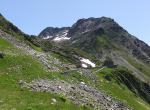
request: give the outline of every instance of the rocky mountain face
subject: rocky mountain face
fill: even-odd
[[[130,34],[111,18],[103,17],[100,18],[95,18],[81,19],[76,22],[72,27],[68,28],[67,32],[65,37],[70,38],[65,40],[65,47],[63,42],[59,42],[59,45],[63,44],[62,48],[68,47],[77,48],[102,60],[102,61],[106,59],[107,57],[111,57],[117,65],[121,65],[125,66],[133,71],[135,71],[135,74],[138,73],[137,76],[140,77],[145,77],[149,79],[147,76],[150,76],[149,72],[146,77],[141,71],[134,65],[129,62],[127,56],[134,60],[138,63],[144,67],[148,68],[148,67],[150,63],[150,46],[149,46],[145,43],[134,36]],[[42,31],[43,35],[52,31],[44,31],[46,30]],[[55,41],[51,39],[48,41],[52,41],[56,42]],[[42,37],[48,37],[46,36],[48,35],[44,36]],[[53,38],[53,39],[58,37],[58,36]],[[38,35],[41,36],[41,35],[42,34]]]
[[[57,28],[49,27],[45,29],[38,35],[44,38],[45,39],[51,39],[62,36],[63,37],[65,37],[67,34],[70,28],[69,27]]]
[[[131,35],[112,19],[107,17],[97,18],[80,19],[71,27],[56,28],[50,27],[41,32],[39,36],[34,36],[25,34],[1,15],[0,16],[0,109],[7,109],[20,110],[18,109],[29,110],[35,109],[38,110],[49,110],[49,108],[53,110],[59,109],[66,110],[70,109],[75,110],[149,110],[150,106],[150,86],[149,82],[150,74],[149,64],[150,50],[149,52],[150,47],[142,41]]]
[[[107,44],[103,44],[109,49],[113,47],[111,46],[118,48],[122,49],[122,48],[130,53],[135,57],[149,64],[150,62],[150,46],[147,45],[147,44],[140,40],[130,34],[120,26],[112,19],[110,18],[102,17],[100,18],[95,18],[81,19],[76,22],[72,27],[68,28],[52,28],[50,27],[41,32],[39,36],[44,36],[42,37],[47,38],[47,36],[51,36],[55,37],[63,35],[59,33],[66,31],[67,30],[66,36],[69,38],[71,38],[70,40],[71,46],[77,47],[83,49],[93,50],[96,49],[92,47],[100,47],[99,41],[100,40],[105,40],[101,42],[100,43],[105,43]],[[98,50],[95,50],[94,54],[99,53]]]

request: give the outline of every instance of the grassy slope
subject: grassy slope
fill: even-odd
[[[108,75],[112,74],[112,69],[111,69],[106,68],[96,73],[99,77],[100,81],[98,85],[98,88],[105,90],[107,93],[116,98],[123,101],[125,103],[130,106],[136,110],[149,110],[150,106],[150,105],[149,105],[139,98],[134,95],[128,88],[123,85],[119,85],[114,79],[111,79],[111,81],[106,80],[104,77],[105,76],[108,74]]]
[[[68,99],[65,103],[63,99],[62,101],[62,96],[50,94],[51,93],[37,93],[29,91],[25,89],[21,89],[19,85],[18,86],[18,81],[23,79],[26,80],[31,81],[31,80],[39,77],[44,78],[59,78],[63,80],[71,81],[73,80],[77,82],[79,81],[83,81],[90,85],[96,85],[94,86],[98,88],[96,89],[101,89],[105,91],[114,97],[123,101],[127,104],[132,107],[136,110],[149,110],[150,106],[143,101],[128,90],[126,87],[118,85],[115,81],[108,81],[103,77],[107,74],[111,74],[112,69],[105,69],[101,71],[96,73],[97,74],[99,78],[99,82],[95,84],[87,77],[82,75],[78,72],[74,71],[70,72],[73,74],[68,74],[67,77],[59,73],[49,73],[45,71],[43,66],[37,61],[35,60],[30,56],[26,56],[22,51],[15,48],[10,44],[4,40],[0,38],[0,51],[1,51],[6,54],[4,58],[5,59],[0,59],[0,109],[6,110],[9,109],[15,108],[18,110],[42,110],[44,107],[44,110],[49,110],[47,109],[56,110],[60,108],[62,109],[60,110],[76,110],[85,109],[87,108],[75,106],[76,105],[72,104]],[[52,105],[51,102],[51,98],[56,98],[57,102],[57,104]]]
[[[131,57],[126,55],[125,57],[128,62],[132,65],[143,73],[148,77],[149,80],[150,78],[150,67],[149,69],[150,65],[150,64],[146,64],[142,63],[142,60],[140,63],[135,60],[133,60],[135,59]]]
[[[97,88],[98,89],[105,91],[107,93],[113,97],[114,97],[114,99],[123,101],[123,102],[136,110],[149,110],[150,106],[150,105],[149,105],[142,100],[142,99],[138,97],[129,90],[126,86],[118,84],[115,79],[111,79],[111,81],[106,80],[104,77],[104,76],[109,75],[111,75],[113,70],[108,68],[106,68],[102,70],[94,73],[95,74],[99,77],[97,78],[99,78],[97,83],[93,82],[92,81],[90,78],[91,77],[85,76],[79,72],[75,71],[70,71],[69,73],[69,70],[67,75],[59,74],[55,74],[55,77],[59,77],[60,79],[65,80],[72,83],[72,81],[76,82],[80,82],[82,81],[89,85],[90,85]],[[92,70],[93,72],[98,70],[96,69]]]
[[[49,73],[45,71],[43,65],[41,64],[30,56],[25,55],[22,51],[15,48],[10,44],[4,40],[2,39],[0,39],[0,52],[6,53],[3,59],[0,59],[0,110],[8,110],[12,109],[23,110],[50,110],[48,109],[55,110],[59,110],[61,107],[61,110],[78,110],[85,109],[87,108],[77,106],[72,103],[68,100],[64,101],[62,96],[60,96],[48,93],[38,93],[29,91],[25,89],[21,89],[18,83],[22,79],[30,81],[31,80],[39,77],[46,78],[53,78],[53,77],[55,73]],[[57,103],[52,105],[51,102],[51,98],[55,98],[57,101]]]

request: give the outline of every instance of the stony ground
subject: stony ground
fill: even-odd
[[[19,84],[23,87],[25,87],[31,90],[31,91],[44,92],[49,92],[59,94],[63,94],[65,98],[66,97],[74,102],[74,103],[79,104],[91,106],[96,109],[99,110],[132,110],[119,101],[115,101],[109,96],[104,93],[104,92],[97,90],[94,88],[90,86],[83,82],[77,83],[72,84],[65,81],[60,80],[56,79],[51,80],[45,79],[37,79],[30,82],[28,83],[24,81],[20,81]]]

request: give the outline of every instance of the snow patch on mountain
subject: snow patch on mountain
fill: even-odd
[[[89,59],[81,58],[81,60],[80,60],[82,64],[83,69],[84,68],[87,68],[87,64],[91,66],[92,67],[96,67],[96,64],[90,61]]]
[[[80,65],[84,68],[85,68],[89,67],[85,64],[82,64]]]
[[[69,40],[71,38],[67,37],[57,37],[52,40],[54,41],[60,41]]]
[[[42,38],[44,39],[49,39],[53,37],[54,36],[48,36],[46,37]]]
[[[70,38],[71,37],[67,37],[68,33],[68,30],[66,30],[60,34],[57,34],[55,38],[52,40],[57,42],[58,41],[60,41],[69,40]]]

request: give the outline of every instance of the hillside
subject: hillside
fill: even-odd
[[[118,31],[118,25],[111,19],[104,21],[102,20],[108,18],[101,18],[101,20],[93,18],[80,20],[71,27],[61,28],[48,28],[41,33],[40,37],[27,35],[22,32],[16,27],[1,15],[0,16],[0,89],[0,109],[5,110],[50,110],[91,110],[95,109],[100,110],[149,110],[150,106],[150,87],[148,83],[149,75],[149,46],[143,42],[134,37],[128,36],[127,39],[136,40],[136,44],[128,43],[141,52],[137,55],[133,53],[133,48],[128,49],[127,45],[126,43],[122,44],[122,40],[120,33]],[[118,35],[117,38],[111,39],[112,37],[111,31]],[[127,33],[124,29],[120,27],[124,34]],[[100,24],[103,21],[105,25]],[[121,41],[116,42],[116,40],[121,40]],[[111,25],[109,20],[111,20]]]

